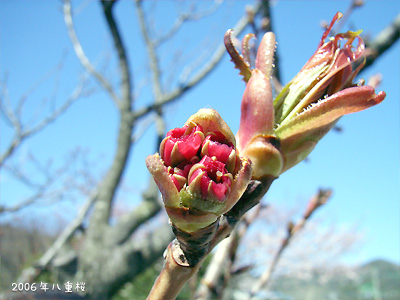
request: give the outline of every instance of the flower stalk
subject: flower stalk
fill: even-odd
[[[176,298],[188,279],[192,277],[198,270],[200,268],[201,264],[191,267],[183,266],[177,263],[173,256],[177,253],[183,254],[178,244],[173,241],[166,250],[164,260],[164,266],[161,272],[157,278],[146,300],[155,300],[176,299]]]

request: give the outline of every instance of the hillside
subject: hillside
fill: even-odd
[[[2,224],[0,228],[0,290],[7,290],[11,288],[11,283],[16,280],[17,277],[23,266],[25,266],[39,257],[47,248],[50,244],[53,238],[40,232],[35,228],[27,229]]]
[[[392,300],[396,300],[400,299],[400,266],[383,260],[375,260],[356,268],[345,268],[339,269],[330,274],[323,270],[314,270],[310,278],[305,279],[301,279],[289,276],[281,277],[275,279],[271,286],[271,290],[283,293],[295,299],[308,300],[339,299],[343,300],[350,299],[358,299],[367,300],[371,299]]]

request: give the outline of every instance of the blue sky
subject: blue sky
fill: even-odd
[[[341,133],[331,132],[318,144],[307,163],[302,163],[285,173],[275,182],[267,196],[266,202],[289,206],[308,199],[319,187],[329,187],[335,190],[330,202],[319,213],[322,218],[335,221],[351,230],[354,224],[366,235],[363,247],[351,258],[352,262],[383,258],[400,263],[399,144],[399,122],[400,43],[398,42],[361,76],[367,79],[375,73],[382,73],[383,81],[379,88],[388,94],[383,103],[366,111],[343,117],[338,123],[345,130]],[[44,97],[54,94],[56,106],[61,103],[78,82],[82,69],[73,52],[64,23],[61,1],[8,1],[0,1],[0,77],[3,82],[6,77],[9,94],[13,105],[26,91],[63,59],[63,68],[47,81],[39,86],[28,99],[24,117],[28,123],[38,115],[35,111]],[[96,92],[76,103],[56,122],[22,145],[15,155],[15,161],[23,165],[27,154],[32,151],[42,162],[52,158],[55,165],[61,165],[71,150],[77,147],[90,150],[90,158],[94,163],[93,170],[99,178],[109,165],[114,151],[118,117],[115,106],[93,81]],[[320,20],[330,20],[337,11],[345,11],[351,1],[276,1],[273,7],[274,30],[277,36],[282,83],[288,82],[315,51],[322,33]],[[160,48],[165,90],[174,89],[186,63],[193,60],[204,62],[222,39],[226,30],[232,27],[250,1],[226,1],[215,14],[199,22],[191,22],[172,40]],[[218,110],[234,132],[238,130],[241,96],[245,87],[227,56],[209,77],[179,100],[165,108],[167,128],[181,127],[188,117],[202,107],[212,107]],[[98,3],[93,1],[74,1],[76,30],[86,54],[115,86],[119,81],[115,58],[112,53],[112,44]],[[142,38],[139,33],[136,13],[132,1],[119,1],[115,12],[125,40],[133,73],[135,92],[139,95],[134,105],[138,109],[152,101],[147,61]],[[134,148],[123,181],[132,194],[123,198],[123,204],[133,208],[146,185],[148,174],[144,162],[145,157],[155,152],[154,127],[150,126]],[[363,29],[365,35],[373,37],[389,24],[400,11],[399,1],[366,1],[365,6],[355,11],[347,22],[351,29]],[[148,1],[145,6],[150,22],[155,22],[154,31],[161,34],[171,25],[179,8],[188,9],[188,2],[159,1],[156,6],[154,1]],[[2,170],[0,195],[2,204],[12,204],[30,193]],[[73,217],[80,201],[71,204],[66,202],[32,211],[39,217],[60,215],[67,219]],[[0,116],[0,151],[3,152],[12,136],[10,128]],[[201,7],[207,7],[212,2],[196,3]],[[36,175],[27,165],[26,171]],[[32,214],[29,208],[21,213]]]

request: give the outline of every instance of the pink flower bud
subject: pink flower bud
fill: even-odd
[[[229,141],[219,132],[216,132],[207,136],[204,140],[202,145],[201,156],[204,157],[204,156],[215,157],[217,161],[224,163],[227,170],[231,173],[236,173],[240,167],[240,159],[234,145]]]
[[[212,158],[208,156],[204,156],[200,162],[196,164],[190,169],[189,177],[189,190],[194,196],[211,201],[215,201],[221,203],[225,201],[230,192],[230,188],[233,179],[233,175],[227,171],[223,162],[216,160],[215,156]]]
[[[165,206],[172,223],[181,230],[191,232],[207,226],[216,221],[220,215],[230,210],[244,192],[251,177],[251,164],[246,158],[240,158],[235,147],[235,139],[230,129],[215,110],[209,109],[202,109],[190,118],[182,128],[176,128],[170,131],[160,145],[161,158],[158,154],[146,158],[147,167],[154,178],[163,196]]]
[[[187,180],[189,172],[194,164],[198,162],[198,159],[195,155],[192,160],[194,162],[185,165],[184,164],[183,169],[181,169],[177,167],[173,168],[170,166],[166,167],[167,169],[168,174],[178,190],[179,191],[187,184]]]
[[[204,134],[201,126],[197,126],[193,123],[190,123],[181,128],[176,128],[168,132],[165,139],[161,142],[160,149],[161,157],[164,161],[167,167],[168,166],[174,167],[182,163],[189,162],[193,157],[197,155],[204,138]]]

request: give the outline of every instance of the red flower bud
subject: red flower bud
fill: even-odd
[[[187,180],[189,172],[194,164],[198,162],[198,158],[195,156],[193,160],[195,162],[188,164],[187,164],[181,169],[177,167],[173,168],[171,166],[167,167],[167,171],[171,179],[175,185],[179,192],[187,183]]]
[[[201,126],[197,126],[192,123],[190,123],[181,128],[176,128],[168,132],[166,138],[161,142],[160,149],[161,157],[164,161],[167,167],[168,166],[174,167],[182,163],[189,162],[193,157],[197,155],[204,138],[204,134]]]
[[[219,132],[215,132],[214,134],[211,134],[206,137],[203,142],[201,152],[201,156],[203,157],[206,155],[210,157],[215,157],[219,161],[225,164],[226,169],[230,172],[235,174],[240,166],[240,159],[235,148],[234,144],[227,140],[223,134]]]
[[[188,177],[189,179],[189,190],[194,196],[212,201],[216,201],[221,203],[226,199],[229,194],[231,184],[234,176],[225,169],[225,164],[220,161],[216,160],[215,156],[212,158],[208,156],[204,156],[200,162],[194,165],[191,169]]]
[[[184,127],[171,130],[162,142],[160,146],[161,157],[157,154],[148,157],[146,161],[147,167],[154,178],[162,194],[166,209],[173,224],[181,230],[191,232],[207,226],[216,221],[220,215],[230,210],[244,192],[251,177],[251,163],[246,159],[240,158],[235,147],[235,139],[230,129],[215,110],[209,109],[203,109],[189,119]]]

